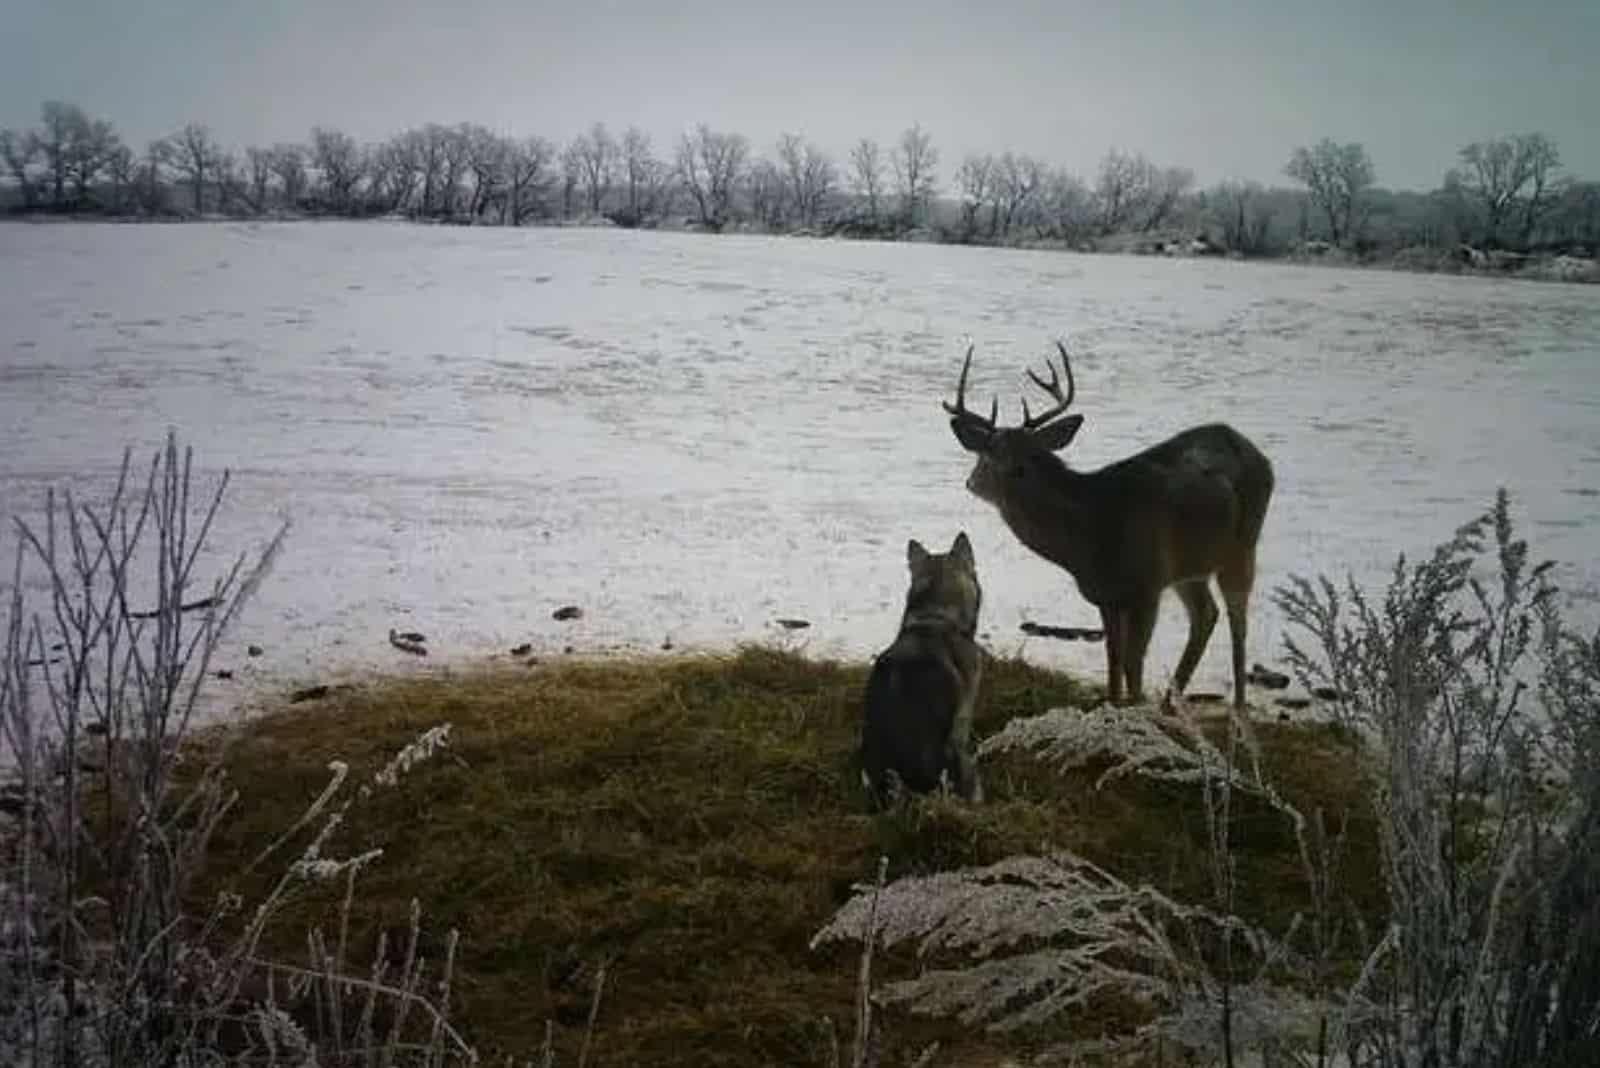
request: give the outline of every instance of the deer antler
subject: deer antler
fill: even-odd
[[[1061,355],[1067,379],[1067,393],[1063,396],[1059,377],[1053,364],[1047,358],[1046,365],[1051,373],[1048,384],[1030,368],[1027,373],[1032,381],[1056,400],[1055,406],[1037,416],[1030,414],[1025,397],[1022,401],[1024,419],[1022,427],[1027,430],[1037,430],[1066,411],[1075,397],[1075,384],[1067,351],[1061,342],[1057,341],[1057,347]]]
[[[954,407],[948,402],[943,402],[943,407],[955,418],[974,425],[990,433],[997,429],[998,407],[998,397],[992,399],[991,413],[987,420],[966,408],[964,402],[966,383],[974,346],[969,345],[959,380],[956,401]]]

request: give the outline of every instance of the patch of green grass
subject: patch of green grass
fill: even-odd
[[[422,903],[429,956],[437,961],[448,928],[462,931],[452,1016],[483,1054],[532,1056],[553,1019],[562,1064],[572,1061],[587,1017],[594,965],[610,959],[593,1063],[672,1065],[821,1064],[824,1015],[847,1043],[853,1026],[854,947],[809,951],[807,941],[887,853],[891,876],[994,861],[1017,852],[1071,847],[1132,881],[1147,880],[1190,900],[1208,900],[1205,823],[1196,791],[1131,778],[1097,792],[1092,770],[1063,776],[1018,755],[984,762],[987,805],[929,798],[876,817],[867,813],[854,762],[866,665],[843,665],[759,647],[732,655],[561,662],[367,686],[255,719],[234,740],[227,762],[242,799],[214,844],[211,892],[293,822],[327,781],[327,761],[344,759],[362,781],[428,726],[452,723],[450,746],[392,788],[357,803],[328,852],[335,857],[382,845],[385,856],[360,876],[351,927],[353,960],[369,959],[378,930],[401,931],[412,896]],[[1357,884],[1376,874],[1376,846],[1344,742],[1313,729],[1259,729],[1269,769],[1297,803],[1362,809],[1347,867]],[[1293,839],[1282,822],[1242,808],[1237,825],[1241,912],[1280,932],[1307,897]],[[1011,659],[988,664],[976,727],[982,737],[1017,716],[1084,702],[1090,692],[1069,677]],[[935,1038],[962,1063],[983,1063],[1022,1046],[949,1023],[896,1016],[887,1021],[886,1064]],[[297,956],[309,925],[333,922],[338,886],[300,898],[274,930],[276,955]],[[1128,1023],[1126,1006],[1106,1005],[1070,1022],[1085,1035]],[[914,974],[908,951],[880,956],[877,981]]]

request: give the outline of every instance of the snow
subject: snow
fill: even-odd
[[[1098,624],[1066,574],[1030,554],[962,484],[971,465],[941,412],[970,339],[975,402],[999,392],[1005,418],[1016,419],[1025,376],[1063,338],[1072,351],[1085,427],[1067,456],[1091,469],[1199,421],[1230,420],[1273,458],[1278,484],[1261,545],[1249,658],[1274,660],[1283,632],[1267,594],[1292,571],[1380,581],[1398,553],[1424,553],[1508,486],[1534,553],[1566,561],[1558,574],[1581,618],[1600,618],[1600,288],[1224,262],[809,240],[575,229],[464,229],[386,224],[0,225],[0,513],[36,516],[47,484],[103,495],[125,444],[147,457],[174,424],[207,474],[229,466],[235,478],[214,544],[231,552],[261,544],[284,512],[296,521],[285,555],[224,649],[219,700],[303,680],[467,662],[529,640],[537,652],[727,648],[744,641],[780,641],[820,655],[866,657],[892,639],[905,593],[907,538],[941,549],[963,528],[975,543],[990,647],[1101,676],[1101,647],[1023,636],[1018,623]],[[1169,675],[1184,637],[1183,611],[1167,597],[1147,670],[1147,686]],[[1228,682],[1226,628],[1219,626],[1193,685],[1220,691]],[[433,655],[421,662],[388,645],[388,628],[423,630]],[[550,613],[567,602],[583,606],[581,620],[557,623]],[[810,619],[809,630],[782,631],[778,616]]]

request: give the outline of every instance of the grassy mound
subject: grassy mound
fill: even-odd
[[[1195,790],[1130,778],[1096,791],[1094,769],[1063,775],[1019,756],[984,762],[989,803],[977,809],[935,798],[877,817],[867,815],[853,762],[866,669],[753,647],[728,656],[592,662],[574,660],[358,688],[259,718],[235,739],[227,762],[241,801],[214,844],[212,893],[295,820],[327,781],[329,760],[347,760],[354,774],[369,776],[427,727],[452,723],[451,744],[393,790],[377,792],[356,807],[327,852],[340,856],[381,845],[385,856],[361,875],[352,916],[352,960],[370,959],[378,930],[403,930],[412,897],[419,898],[432,939],[421,948],[437,961],[448,928],[461,929],[452,1017],[489,1061],[533,1055],[553,1020],[560,1063],[572,1063],[588,1017],[597,965],[608,963],[590,1063],[728,1065],[825,1063],[825,1016],[849,1039],[857,957],[846,947],[809,951],[807,941],[886,853],[891,876],[995,861],[1014,853],[1068,846],[1131,881],[1147,880],[1186,900],[1209,895],[1205,821]],[[1269,773],[1289,801],[1353,821],[1345,874],[1363,912],[1378,916],[1382,893],[1374,831],[1345,740],[1329,729],[1273,723],[1257,727]],[[1234,816],[1241,915],[1280,932],[1309,899],[1292,836],[1279,816],[1240,805]],[[1070,677],[1005,659],[988,664],[976,727],[981,738],[1013,718],[1095,698]],[[908,1063],[911,1051],[939,1038],[945,1063],[986,1063],[1042,1037],[974,1035],[952,1022],[890,1017],[883,1063]],[[292,956],[311,925],[331,922],[341,886],[303,896],[277,930],[275,952]],[[1105,1005],[1069,1023],[1086,1036],[1132,1023],[1128,1006]],[[874,968],[877,981],[915,974],[908,954],[885,954]]]

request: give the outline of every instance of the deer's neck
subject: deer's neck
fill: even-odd
[[[1096,505],[1099,487],[1093,476],[1072,471],[1063,465],[1058,477],[1039,492],[1011,497],[1000,502],[999,511],[1005,523],[1026,547],[1072,574],[1084,596],[1095,604],[1110,598],[1118,577],[1107,573],[1103,565],[1116,532],[1105,528],[1106,511]]]

